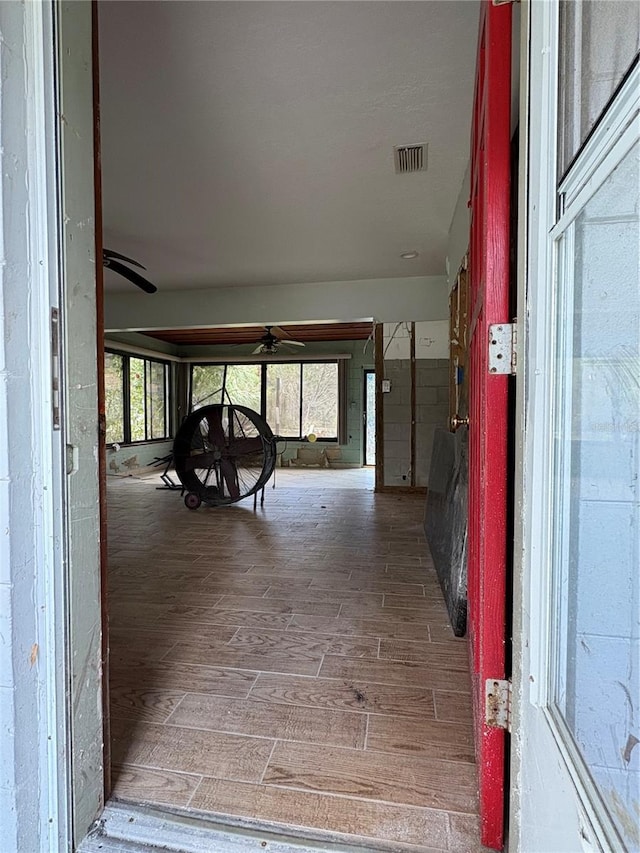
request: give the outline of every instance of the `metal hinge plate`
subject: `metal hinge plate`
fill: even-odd
[[[487,726],[504,729],[510,731],[511,703],[511,681],[502,679],[487,679],[485,682],[485,722]]]
[[[51,391],[52,425],[54,430],[61,430],[60,403],[60,321],[58,308],[52,307],[50,315],[50,335],[51,357]]]
[[[488,369],[491,374],[513,375],[516,371],[516,322],[489,325],[488,352]]]

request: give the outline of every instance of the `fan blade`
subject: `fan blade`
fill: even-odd
[[[138,267],[142,269],[147,269],[143,265],[133,259],[130,258],[112,250],[104,248],[103,251],[103,258],[110,259],[117,259],[125,261]]]
[[[230,497],[236,500],[240,498],[240,490],[237,473],[236,465],[232,459],[223,457],[220,461],[220,470],[226,484],[228,492]]]
[[[206,418],[209,429],[209,433],[208,437],[210,442],[216,446],[219,450],[223,450],[226,445],[226,438],[224,428],[222,422],[222,408],[216,408],[206,413]]]
[[[153,293],[157,291],[157,287],[137,273],[117,261],[106,258],[104,261],[104,266],[123,276],[126,279],[147,293]]]
[[[264,327],[274,336],[278,338],[285,338],[289,337],[287,333],[281,328],[277,326],[272,326],[270,327]]]
[[[238,457],[263,451],[263,444],[262,439],[259,435],[254,437],[244,437],[232,440],[229,444],[228,453],[229,456]]]
[[[252,351],[252,354],[260,354],[262,350],[263,344],[260,344],[256,349]]]
[[[279,341],[279,343],[284,346],[299,347],[304,347],[305,343],[293,340],[283,340]]]
[[[209,469],[213,468],[217,460],[216,455],[212,452],[201,452],[185,457],[183,469],[186,472],[192,471],[198,469]]]

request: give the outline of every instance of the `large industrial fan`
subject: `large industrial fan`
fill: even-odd
[[[255,494],[264,487],[274,471],[276,456],[276,445],[274,435],[265,420],[257,412],[242,406],[216,404],[205,406],[194,411],[185,419],[174,440],[173,460],[176,473],[186,491],[185,504],[190,510],[198,509],[203,503],[210,506],[228,505]]]

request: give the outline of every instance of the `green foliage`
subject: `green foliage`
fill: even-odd
[[[277,362],[261,364],[228,364],[226,374],[226,393],[223,399],[222,390],[225,368],[221,365],[192,365],[192,409],[205,405],[224,402],[245,406],[263,415],[276,434],[291,437],[302,437],[312,433],[323,438],[336,438],[338,429],[338,366],[336,362],[323,363],[303,362],[290,363]],[[266,400],[262,401],[261,380],[263,370],[266,371]]]
[[[168,433],[167,390],[168,367],[165,363],[106,352],[105,357],[105,390],[106,440],[108,444],[126,441],[142,441],[166,437]],[[125,424],[125,370],[129,381],[129,423]]]
[[[124,406],[123,383],[123,356],[107,352],[105,356],[105,402],[106,424],[106,444],[118,443],[124,441]]]

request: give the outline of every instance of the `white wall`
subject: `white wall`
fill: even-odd
[[[470,193],[470,163],[464,177],[449,230],[447,252],[448,273],[447,277],[450,290],[455,281],[458,270],[469,245],[470,215],[468,204]]]
[[[449,359],[449,320],[435,320],[433,321],[415,322],[415,359]],[[383,324],[383,351],[385,359],[410,359],[410,323],[399,324],[387,323]]]
[[[282,285],[160,292],[150,295],[135,291],[106,294],[105,303],[105,327],[107,331],[147,330],[172,328],[209,327],[228,325],[258,325],[312,322],[349,321],[372,319],[381,322],[445,320],[448,316],[448,293],[446,277],[433,276],[289,285]]]

